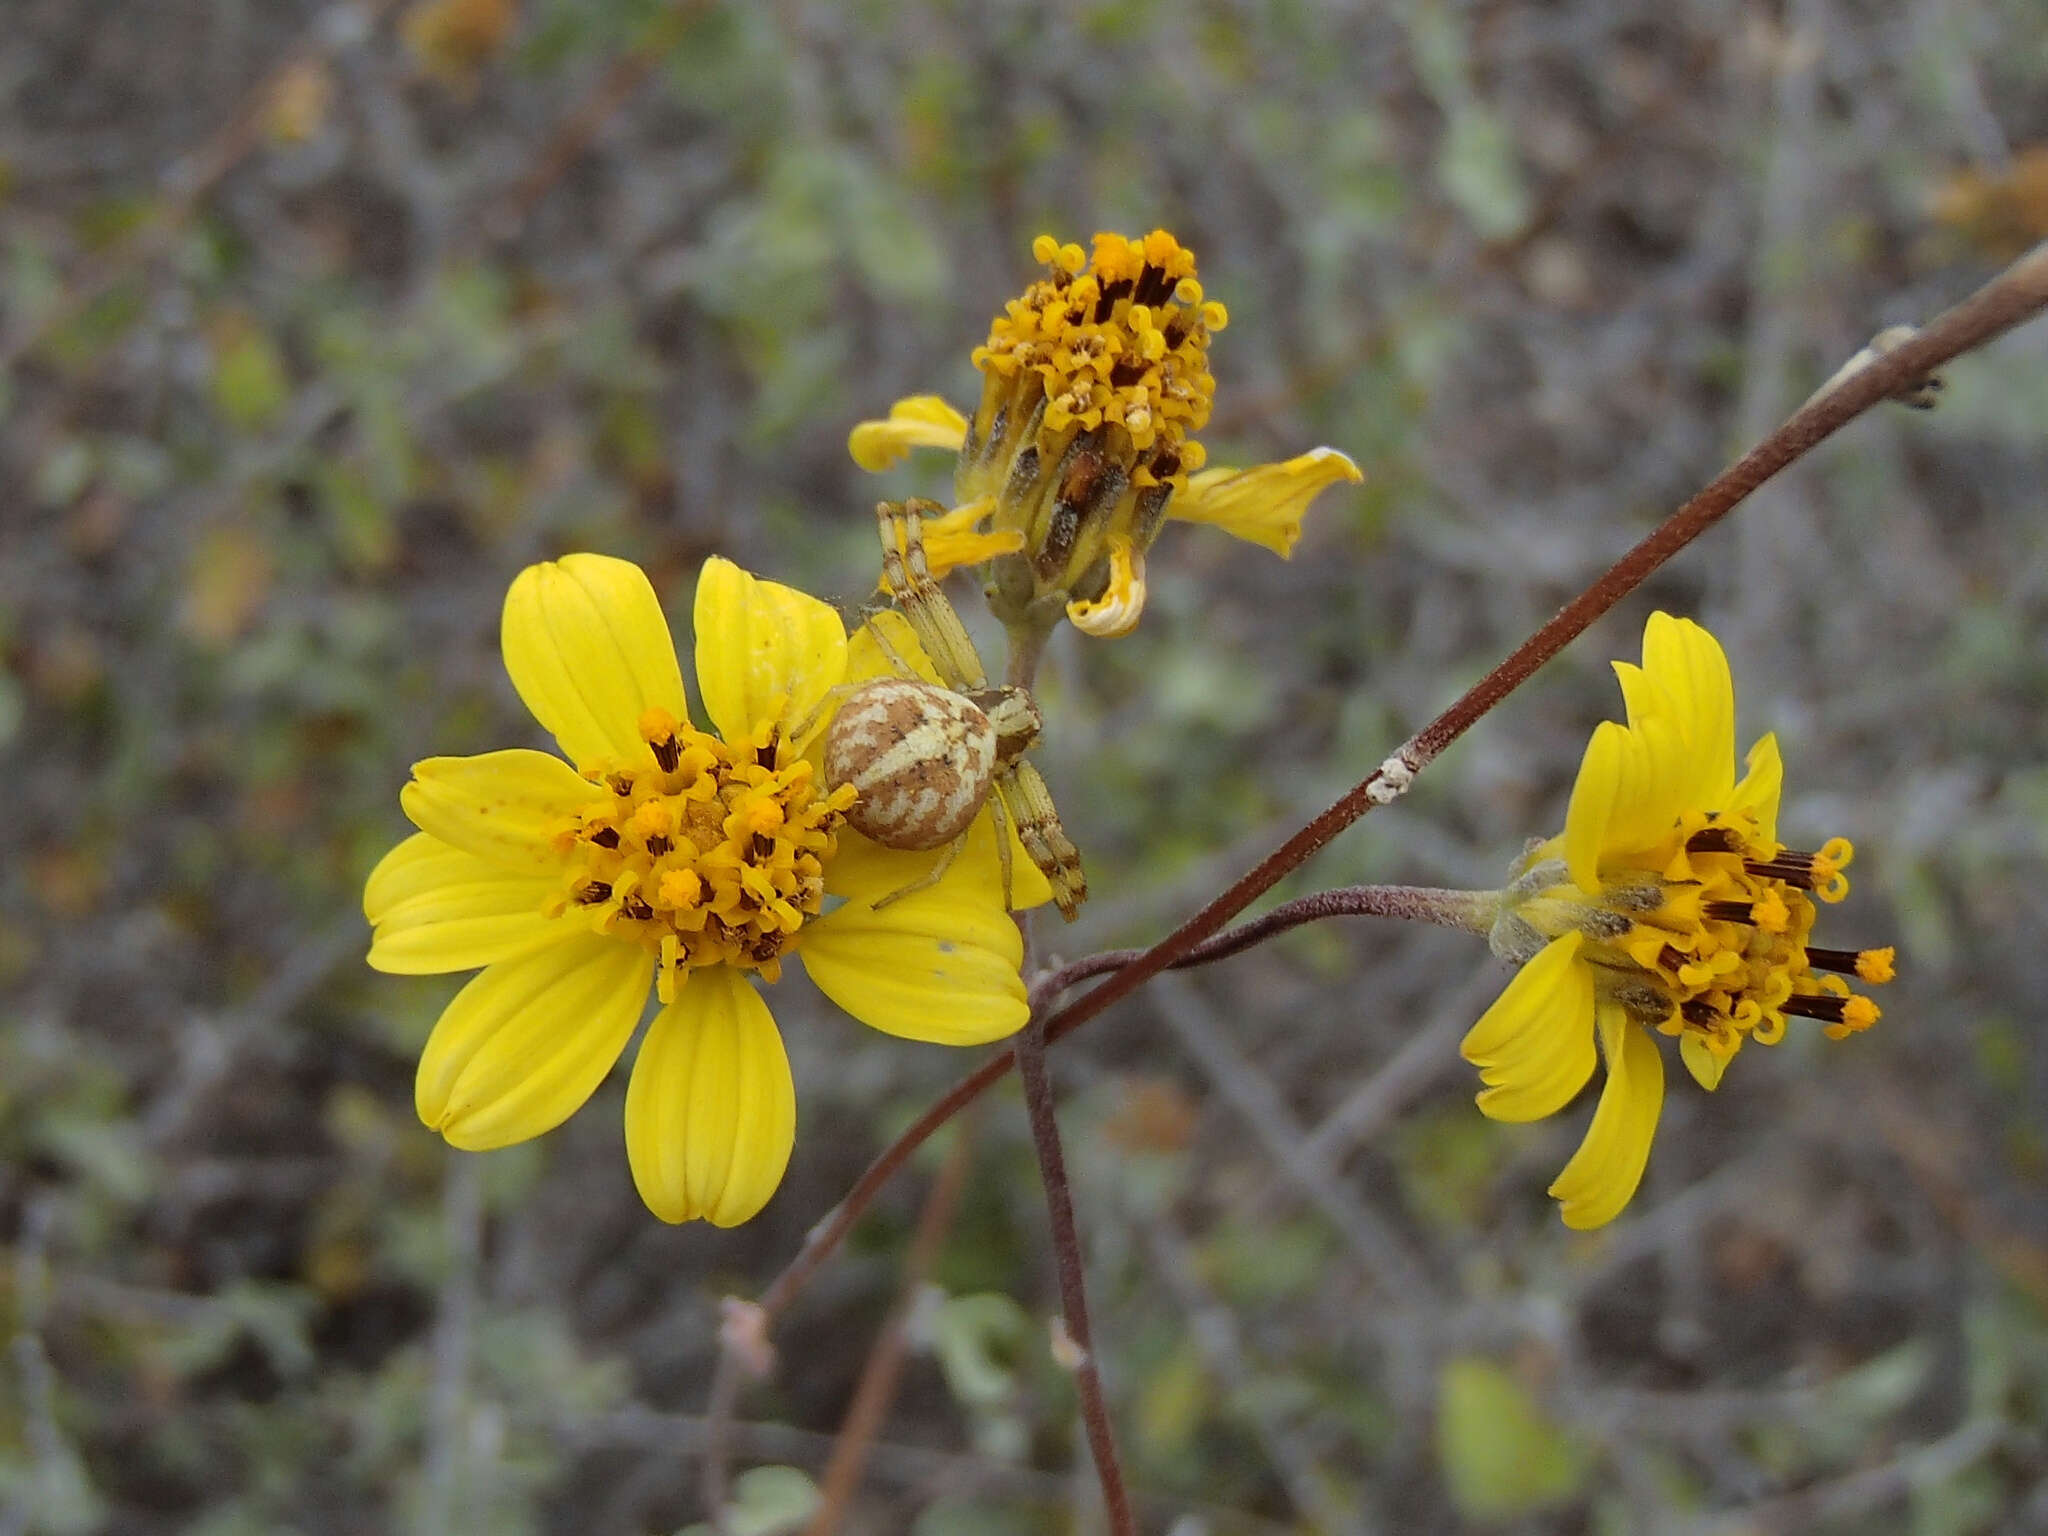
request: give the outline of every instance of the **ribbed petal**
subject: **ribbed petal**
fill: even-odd
[[[365,887],[364,909],[375,930],[368,958],[370,966],[389,973],[426,974],[472,969],[527,954],[587,930],[542,915],[542,907],[560,888],[551,878],[508,875],[496,865],[419,832],[392,849],[373,871]]]
[[[628,1153],[635,1184],[651,1212],[669,1223],[704,1218],[719,1226],[733,1226],[755,1216],[779,1186],[792,1151],[795,1122],[794,1087],[785,1051],[768,1007],[750,982],[729,967],[715,966],[693,972],[676,999],[657,1015],[639,1051],[628,1089],[625,1124]]]
[[[913,447],[931,447],[957,452],[964,443],[967,424],[965,418],[941,397],[926,395],[905,398],[894,403],[886,421],[867,420],[858,424],[849,435],[848,446],[852,457],[862,469],[877,473],[896,465]]]
[[[1324,488],[1339,482],[1359,482],[1364,477],[1353,460],[1333,447],[1318,447],[1291,459],[1246,470],[1218,467],[1190,475],[1186,490],[1168,499],[1168,518],[1217,526],[1238,537],[1288,557],[1300,535],[1302,522],[1311,502]]]
[[[843,680],[847,650],[845,628],[837,612],[816,598],[777,583],[757,579],[729,561],[712,556],[700,572],[695,599],[696,673],[706,709],[719,734],[729,742],[745,741],[759,724],[772,721],[786,730],[805,729],[800,747],[823,725],[821,706],[828,692]]]
[[[1607,828],[1634,749],[1627,728],[1610,721],[1599,724],[1589,740],[1570,796],[1563,839],[1563,851],[1568,870],[1578,887],[1589,894],[1598,891],[1598,861],[1605,844]]]
[[[671,634],[651,585],[638,565],[596,554],[571,554],[558,561],[529,566],[515,579],[505,601],[501,630],[504,660],[516,690],[538,721],[553,734],[570,760],[580,766],[603,758],[636,763],[651,756],[638,727],[644,711],[659,707],[680,722],[689,717]]]
[[[1711,633],[1696,623],[1658,611],[1647,620],[1643,645],[1643,670],[1664,689],[1679,710],[1688,747],[1694,755],[1693,805],[1703,807],[1723,806],[1733,785],[1735,709],[1733,684],[1724,651]]]
[[[1527,1121],[1543,1118],[1563,1107],[1586,1084],[1596,1063],[1593,1024],[1593,981],[1590,968],[1578,958],[1584,937],[1576,932],[1557,938],[1530,960],[1466,1036],[1460,1053],[1480,1068],[1485,1089],[1477,1098],[1478,1107],[1489,1117],[1505,1121]]]
[[[416,1107],[422,1121],[460,1149],[481,1150],[527,1140],[557,1126],[584,1103],[613,1066],[644,1010],[653,958],[637,944],[611,936],[584,934],[530,956],[490,966],[462,989],[441,1016],[423,1052],[416,1080]]]
[[[429,758],[413,765],[414,779],[401,790],[401,808],[420,830],[511,873],[529,876],[559,871],[563,857],[555,839],[574,825],[582,808],[609,798],[609,791],[585,781],[557,757],[526,749],[509,749],[477,756]]]
[[[1750,809],[1756,812],[1761,835],[1765,841],[1776,843],[1776,827],[1782,790],[1783,770],[1781,755],[1774,733],[1767,733],[1754,744],[1748,755],[1745,777],[1732,791],[1728,801],[1728,809]]]
[[[1679,706],[1662,684],[1631,663],[1612,664],[1622,687],[1629,718],[1631,770],[1622,783],[1610,816],[1603,852],[1637,851],[1661,844],[1684,811],[1701,807],[1698,786],[1703,774],[1685,730],[1686,722]]]
[[[1680,1038],[1681,1059],[1696,1082],[1703,1088],[1710,1092],[1715,1090],[1728,1064],[1733,1060],[1732,1056],[1722,1057],[1713,1052],[1697,1034],[1687,1030]]]
[[[1661,1109],[1663,1094],[1663,1064],[1650,1032],[1631,1023],[1618,1007],[1600,1007],[1598,1025],[1608,1074],[1594,1117],[1583,1143],[1548,1191],[1562,1202],[1561,1215],[1566,1225],[1579,1230],[1600,1227],[1613,1219],[1626,1205],[1639,1185]]]
[[[1015,923],[1002,909],[992,823],[985,812],[973,826],[958,858],[940,882],[874,909],[872,901],[905,888],[932,866],[933,854],[898,854],[842,830],[841,854],[828,866],[828,887],[848,897],[843,906],[802,930],[798,951],[819,989],[859,1021],[891,1034],[943,1044],[972,1045],[1003,1038],[1022,1026],[1028,1013],[1021,976],[1022,942]],[[1014,871],[1019,901],[1050,898],[1043,879],[1018,849]]]

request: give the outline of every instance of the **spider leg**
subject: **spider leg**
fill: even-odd
[[[936,885],[944,876],[958,857],[968,835],[963,833],[945,846],[929,870],[923,875],[875,901],[870,910],[878,910],[903,898]]]
[[[1014,894],[1014,876],[1010,843],[1010,815],[1003,791],[1005,783],[999,776],[988,802],[992,812],[999,859],[1003,905],[1006,911],[1015,909]]]
[[[1064,832],[1048,789],[1035,767],[1027,760],[1021,758],[1011,763],[997,778],[996,789],[1005,800],[1024,849],[1051,884],[1054,900],[1066,920],[1072,921],[1087,893],[1087,883],[1078,851]]]
[[[957,691],[986,687],[986,672],[963,624],[928,567],[922,540],[923,508],[935,505],[914,499],[900,504],[882,503],[877,506],[878,530],[882,544],[884,580],[946,684]]]

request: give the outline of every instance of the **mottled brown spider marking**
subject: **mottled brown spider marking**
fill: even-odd
[[[826,738],[825,771],[829,785],[851,784],[860,796],[846,817],[852,826],[885,847],[914,851],[938,848],[963,834],[987,798],[997,763],[997,733],[984,712],[962,694],[918,680],[882,679],[862,687],[838,711]]]

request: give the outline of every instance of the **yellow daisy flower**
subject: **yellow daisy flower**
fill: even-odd
[[[1048,270],[999,316],[972,361],[985,377],[982,400],[972,421],[935,395],[897,401],[886,420],[856,425],[848,441],[853,458],[866,470],[886,470],[916,446],[956,452],[954,512],[924,528],[934,573],[991,560],[990,599],[998,616],[1011,628],[1049,628],[1063,614],[1085,632],[1102,637],[1126,633],[1144,608],[1144,556],[1168,519],[1207,523],[1286,556],[1291,553],[1309,503],[1328,484],[1362,479],[1352,459],[1329,447],[1249,470],[1204,467],[1205,449],[1193,436],[1209,420],[1215,385],[1206,360],[1210,337],[1228,322],[1224,306],[1204,298],[1193,255],[1164,229],[1137,239],[1098,233],[1092,254],[1041,234],[1032,253]]]
[[[1567,1226],[1592,1229],[1613,1219],[1633,1196],[1646,1162],[1663,1099],[1663,1063],[1652,1032],[1678,1037],[1681,1060],[1701,1086],[1712,1091],[1746,1040],[1775,1045],[1793,1014],[1821,1020],[1832,1039],[1866,1029],[1880,1017],[1876,1004],[1851,989],[1845,974],[1875,985],[1893,977],[1894,950],[1838,951],[1810,945],[1817,900],[1833,903],[1847,895],[1851,844],[1836,837],[1815,853],[1791,852],[1775,837],[1783,771],[1774,735],[1752,746],[1741,782],[1734,775],[1734,696],[1724,652],[1705,628],[1660,612],[1647,621],[1641,667],[1616,662],[1629,723],[1603,722],[1587,745],[1561,834],[1529,851],[1502,897],[1491,945],[1523,969],[1462,1042],[1463,1056],[1481,1069],[1480,1109],[1500,1121],[1534,1121],[1564,1108],[1604,1057],[1608,1073],[1586,1140],[1550,1188]]]
[[[817,747],[843,686],[893,674],[888,649],[930,675],[912,632],[893,614],[886,649],[865,627],[849,641],[837,612],[820,601],[711,558],[695,591],[696,680],[712,731],[692,724],[670,630],[646,575],[623,560],[581,553],[524,570],[504,603],[501,646],[514,688],[569,761],[526,748],[416,763],[400,804],[420,832],[395,847],[369,876],[363,905],[374,930],[369,963],[391,973],[441,973],[483,967],[444,1011],[422,1053],[415,1089],[419,1117],[459,1149],[495,1148],[542,1134],[575,1112],[610,1072],[642,1018],[651,982],[661,1004],[635,1058],[624,1114],[629,1165],[642,1198],[661,1219],[733,1225],[755,1215],[779,1185],[792,1148],[796,1106],[788,1058],[760,990],[796,954],[820,990],[864,1024],[913,1039],[968,1046],[1011,1035],[1027,1018],[1020,934],[1004,907],[992,816],[984,810],[961,855],[936,883],[911,890],[937,856],[885,850],[842,823],[855,792],[824,786]],[[1034,867],[1013,848],[1019,906],[1050,897]]]

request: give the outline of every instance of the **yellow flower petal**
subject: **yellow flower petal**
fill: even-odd
[[[653,958],[635,943],[588,932],[533,955],[492,965],[467,984],[443,1012],[422,1054],[415,1085],[416,1108],[422,1121],[460,1149],[481,1150],[528,1140],[559,1124],[586,1101],[615,1063],[644,1010]]]
[[[1733,1056],[1718,1056],[1698,1034],[1689,1030],[1680,1037],[1681,1059],[1699,1086],[1710,1092],[1715,1090]]]
[[[1574,931],[1551,942],[1522,968],[1504,992],[1472,1028],[1461,1045],[1461,1055],[1481,1068],[1485,1089],[1477,1096],[1478,1107],[1491,1118],[1514,1122],[1542,1119],[1562,1108],[1586,1083],[1595,1067],[1593,978],[1590,967],[1579,959],[1584,936]]]
[[[637,763],[650,757],[638,726],[644,711],[657,707],[682,722],[688,715],[674,645],[659,603],[645,574],[631,562],[594,554],[570,554],[560,561],[529,566],[515,579],[505,601],[501,629],[504,660],[516,690],[536,719],[555,736],[568,758],[579,766],[602,758]]]
[[[1686,721],[1680,706],[1661,683],[1633,664],[1617,662],[1613,666],[1622,688],[1629,718],[1630,770],[1621,782],[1603,840],[1602,854],[1635,851],[1662,844],[1683,811],[1699,806],[1698,784],[1703,775],[1697,755],[1685,733]]]
[[[625,1121],[627,1148],[635,1184],[648,1208],[663,1221],[678,1222],[702,1218],[725,1228],[748,1220],[762,1208],[780,1184],[792,1150],[795,1124],[794,1088],[786,1054],[768,1007],[753,986],[729,966],[710,966],[692,973],[678,998],[658,1014],[642,1044],[629,1084]]]
[[[1548,1190],[1560,1202],[1564,1224],[1579,1230],[1600,1227],[1613,1219],[1628,1204],[1640,1181],[1661,1109],[1663,1094],[1663,1059],[1648,1031],[1632,1024],[1618,1007],[1600,1007],[1598,1025],[1608,1074],[1594,1118],[1582,1145]]]
[[[1325,488],[1340,481],[1356,483],[1364,477],[1353,460],[1334,448],[1318,447],[1291,459],[1246,470],[1219,467],[1203,470],[1189,477],[1187,489],[1169,498],[1168,518],[1217,526],[1238,537],[1264,546],[1285,557],[1291,554],[1310,503]]]
[[[1694,768],[1690,804],[1716,807],[1725,804],[1733,783],[1735,713],[1733,684],[1725,654],[1716,639],[1699,624],[1660,611],[1652,614],[1646,624],[1642,650],[1644,671],[1664,689],[1679,711],[1684,736]]]
[[[1776,842],[1776,826],[1782,790],[1783,768],[1780,752],[1774,733],[1766,733],[1749,751],[1744,779],[1732,790],[1727,807],[1732,810],[1753,810],[1757,816],[1761,839],[1772,844]]]
[[[876,472],[888,469],[900,461],[914,447],[932,447],[957,452],[964,444],[967,420],[941,397],[926,395],[901,399],[892,406],[887,421],[868,420],[857,424],[848,437],[849,453],[861,469]]]
[[[803,931],[798,950],[815,985],[843,1009],[870,1027],[909,1038],[959,1046],[983,1043],[1013,1034],[1029,1016],[1020,969],[1022,937],[1001,904],[991,818],[985,812],[970,831],[967,845],[941,882],[875,908],[869,903],[902,889],[931,866],[932,854],[900,855],[843,830],[840,856],[827,868],[847,902]],[[1044,880],[1018,849],[1014,871],[1019,900],[1050,898]]]
[[[784,728],[807,725],[806,737],[824,724],[819,707],[844,674],[848,644],[843,623],[834,609],[801,591],[754,577],[726,559],[711,557],[700,572],[695,599],[696,670],[700,692],[715,728],[728,742],[744,742],[758,725],[771,721]]]
[[[905,615],[895,609],[886,609],[871,616],[849,639],[844,681],[848,685],[902,676],[891,652],[924,681],[939,684],[940,678]],[[874,630],[880,630],[887,647],[877,640]]]
[[[412,781],[401,790],[401,808],[420,830],[513,874],[536,875],[558,871],[562,856],[554,840],[575,822],[581,809],[609,797],[608,791],[581,778],[557,757],[527,749],[509,749],[470,757],[437,757],[414,764]]]
[[[389,973],[424,974],[472,969],[533,952],[585,930],[542,915],[542,907],[559,889],[559,882],[545,877],[511,876],[495,865],[420,832],[393,848],[373,871],[365,888],[364,909],[375,930],[368,958],[370,966]]]
[[[1581,890],[1590,894],[1599,891],[1598,866],[1609,821],[1624,781],[1634,749],[1627,728],[1609,720],[1597,726],[1585,749],[1570,797],[1563,837],[1563,852],[1568,871]]]

